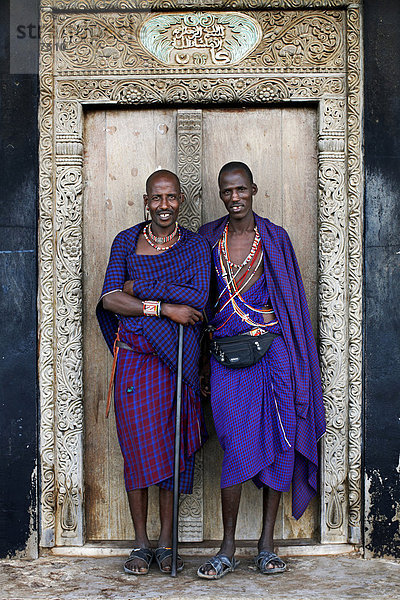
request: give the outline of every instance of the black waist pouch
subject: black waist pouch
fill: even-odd
[[[278,334],[267,332],[261,335],[253,336],[247,333],[235,336],[231,336],[211,339],[210,348],[212,354],[219,363],[229,368],[242,368],[254,365],[257,362],[266,354],[272,342]]]

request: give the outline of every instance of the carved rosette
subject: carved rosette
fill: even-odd
[[[360,523],[361,363],[362,211],[360,17],[358,2],[341,11],[303,10],[309,8],[345,8],[351,3],[345,0],[195,0],[183,3],[179,0],[42,0],[42,30],[40,120],[40,279],[39,292],[40,344],[39,368],[41,412],[42,546],[61,545],[83,543],[82,392],[81,254],[82,250],[82,105],[106,104],[133,105],[218,105],[319,102],[320,123],[318,134],[319,158],[319,325],[322,372],[329,428],[323,442],[321,533],[323,542],[347,541],[359,542]],[[125,9],[177,9],[186,8],[241,10],[264,9],[249,13],[263,29],[263,39],[236,65],[163,65],[139,43],[138,32],[150,14]],[[181,223],[196,230],[201,215],[201,117],[198,110],[182,111],[178,125],[178,169],[189,201],[181,214]],[[181,539],[201,535],[201,479],[196,479],[194,501],[185,498],[182,503]],[[184,161],[185,151],[193,164]]]
[[[201,224],[202,160],[202,110],[179,110],[177,118],[177,171],[182,186],[182,190],[185,196],[185,201],[181,207],[179,215],[179,223],[186,228],[197,231]]]

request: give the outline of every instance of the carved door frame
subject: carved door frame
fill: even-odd
[[[362,106],[360,0],[91,0],[41,0],[40,105],[39,322],[40,447],[41,453],[41,545],[47,547],[85,544],[84,519],[82,336],[82,205],[83,107],[90,105],[199,105],[266,105],[270,103],[318,103],[319,334],[324,395],[327,412],[328,430],[322,444],[321,543],[360,543],[361,502],[362,236],[363,197],[361,112]],[[196,17],[218,25],[220,57],[199,43],[194,51],[172,53],[171,30],[191,8]],[[191,173],[178,155],[178,168],[189,201],[182,216],[182,223],[196,228],[200,221],[201,199],[197,185],[188,186],[199,176],[199,135],[196,142],[196,119],[182,115],[181,136],[193,137]],[[156,18],[164,28],[164,40],[139,34]],[[234,22],[239,11],[249,30],[238,45]],[[158,43],[163,42],[166,59],[161,61]],[[235,53],[238,47],[247,44],[246,54]]]

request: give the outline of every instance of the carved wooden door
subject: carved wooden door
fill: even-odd
[[[113,237],[121,230],[143,219],[143,192],[146,177],[159,166],[179,173],[187,198],[181,217],[182,224],[195,229],[202,223],[224,215],[224,208],[218,197],[217,176],[219,168],[228,160],[242,160],[250,165],[259,188],[254,207],[257,212],[284,226],[289,232],[297,253],[309,301],[314,329],[317,323],[317,192],[316,111],[312,108],[269,108],[186,110],[165,109],[131,110],[90,110],[85,116],[84,252],[84,293],[83,306],[84,340],[85,472],[86,525],[88,540],[132,540],[133,532],[123,483],[122,460],[116,436],[113,413],[105,420],[105,400],[111,360],[95,320],[94,310],[99,295]],[[197,460],[194,495],[181,499],[180,538],[185,541],[216,540],[222,537],[219,496],[219,480],[222,455],[213,427],[209,404],[205,409],[210,438]],[[315,500],[298,523],[291,516],[290,495],[285,493],[277,520],[275,536],[282,539],[315,539],[318,535],[318,506]],[[259,534],[261,515],[261,494],[251,482],[244,487],[237,534],[238,539],[256,539]],[[156,540],[158,529],[157,489],[150,492],[149,536]]]

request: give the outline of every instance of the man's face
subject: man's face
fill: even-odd
[[[180,190],[178,182],[172,175],[164,174],[160,174],[159,176],[155,175],[149,185],[148,194],[144,195],[145,204],[149,210],[151,219],[155,225],[161,228],[169,228],[174,225],[177,220],[180,206],[183,200],[183,196]]]
[[[223,201],[231,219],[240,220],[244,218],[252,209],[252,198],[257,192],[257,187],[254,183],[252,184],[246,172],[241,169],[230,170],[221,174],[219,185],[219,194],[222,201]]]

